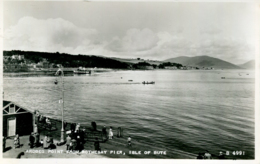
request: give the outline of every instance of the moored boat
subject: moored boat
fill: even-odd
[[[153,81],[150,82],[146,81],[148,82],[143,81],[142,84],[155,84],[155,82]]]
[[[73,71],[75,75],[76,74],[91,74],[91,71],[89,70],[84,69],[86,68],[79,67],[78,69]]]

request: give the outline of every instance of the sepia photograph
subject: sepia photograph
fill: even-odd
[[[129,1],[11,1],[2,1],[2,8],[2,78],[1,82],[3,110],[2,119],[2,159],[64,159],[68,158],[79,159],[188,159],[193,161],[204,160],[245,160],[250,161],[256,159],[256,133],[255,128],[257,119],[256,112],[256,85],[257,59],[258,39],[259,7],[253,2],[215,2]]]

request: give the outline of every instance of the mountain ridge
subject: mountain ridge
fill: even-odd
[[[204,55],[206,56],[197,56],[193,57],[181,56],[174,58],[170,58],[163,61],[166,62],[170,62],[179,63],[183,65],[189,66],[200,67],[210,67],[220,69],[242,69],[241,67],[226,61],[222,60],[221,59],[208,56]]]

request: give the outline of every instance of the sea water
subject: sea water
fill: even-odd
[[[147,145],[154,145],[158,150],[179,151],[197,155],[198,152],[203,152],[208,149],[212,154],[218,154],[220,151],[225,152],[243,151],[244,155],[232,156],[237,159],[254,159],[254,145],[255,141],[254,132],[254,89],[254,72],[245,70],[156,70],[154,71],[114,71],[103,73],[95,73],[91,75],[77,75],[64,77],[64,116],[66,121],[73,122],[78,122],[89,125],[93,121],[100,125],[111,126],[115,128],[121,126],[128,135],[131,135],[132,139]],[[61,118],[61,105],[59,101],[62,97],[62,82],[60,78],[50,76],[32,77],[20,77],[4,77],[4,98],[17,103],[31,111],[38,110],[45,115],[54,118]],[[146,85],[141,83],[144,81],[155,81],[155,84]],[[57,79],[59,83],[55,86],[54,81]]]

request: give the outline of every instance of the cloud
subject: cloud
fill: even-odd
[[[221,33],[222,31],[220,27],[221,26],[216,23],[211,22],[211,23],[204,24],[203,26],[200,26],[200,33],[203,34],[209,34],[213,35]]]
[[[19,20],[17,24],[8,29],[4,33],[4,48],[7,49],[36,50],[34,51],[69,51],[74,49],[80,44],[84,44],[89,43],[89,40],[85,38],[90,38],[95,35],[97,35],[97,30],[93,29],[87,29],[78,27],[72,23],[61,18],[44,20],[38,19],[31,17],[24,17]]]
[[[113,51],[120,52],[128,52],[145,51],[151,49],[157,45],[157,43],[159,40],[158,36],[151,30],[147,28],[141,30],[139,29],[131,29],[127,30],[126,34],[123,38],[115,37],[113,39],[107,46],[107,48]]]
[[[155,32],[148,28],[140,29],[128,29],[124,35],[111,38],[102,39],[102,35],[95,29],[91,29],[79,27],[68,21],[60,18],[54,19],[48,19],[44,20],[31,17],[22,17],[16,25],[9,28],[4,31],[4,49],[7,50],[17,49],[21,50],[53,52],[63,52],[73,54],[100,55],[127,58],[139,57],[144,58],[161,60],[181,56],[195,56],[206,55],[223,59],[229,61],[236,59],[237,63],[245,59],[249,60],[253,57],[254,47],[246,42],[243,38],[223,36],[217,25],[209,25],[213,28],[205,28],[198,32],[200,34],[198,38],[193,39],[183,32],[181,31],[176,31],[172,33],[165,31],[161,31]]]

